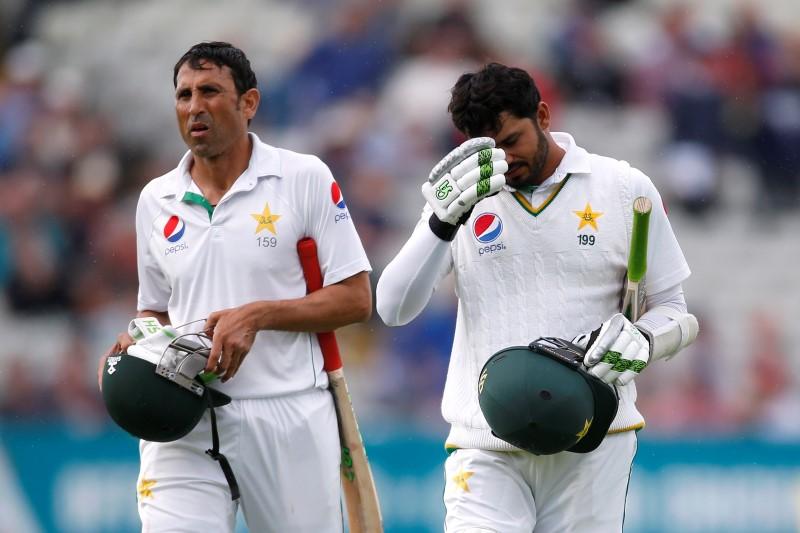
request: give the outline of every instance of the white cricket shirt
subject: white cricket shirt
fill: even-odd
[[[176,169],[150,182],[142,191],[137,208],[136,223],[139,283],[138,310],[168,311],[172,325],[176,326],[208,316],[211,312],[242,305],[253,301],[300,298],[307,292],[296,249],[297,240],[307,236],[316,240],[325,287],[371,268],[338,185],[327,166],[316,157],[269,146],[251,133],[253,148],[249,165],[215,207],[209,206],[188,172],[192,160],[191,151],[185,154]],[[226,383],[215,383],[214,387],[237,399],[281,395],[328,385],[316,334],[270,330],[258,332],[252,348],[235,377]],[[178,331],[202,331],[204,323],[200,322]]]
[[[553,138],[567,152],[553,175],[535,190],[530,200],[510,187],[478,203],[451,246],[450,270],[454,272],[458,304],[457,321],[442,406],[443,417],[452,425],[447,446],[506,450],[514,447],[492,436],[479,407],[477,381],[482,366],[494,352],[513,345],[526,345],[542,335],[568,339],[594,329],[620,309],[632,223],[632,203],[635,197],[646,194],[654,204],[649,226],[647,292],[656,293],[682,282],[691,273],[671,228],[659,194],[648,177],[625,162],[592,154],[577,146],[571,135],[553,132]],[[622,431],[643,427],[643,419],[635,406],[636,392],[634,383],[619,388],[620,410],[609,431]],[[421,223],[427,224],[427,213]]]

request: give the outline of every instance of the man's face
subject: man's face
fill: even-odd
[[[221,67],[209,62],[204,62],[201,69],[192,69],[187,62],[180,67],[177,77],[176,98],[176,116],[181,136],[194,155],[206,158],[213,158],[225,152],[229,147],[246,134],[248,121],[255,113],[251,92],[258,93],[253,88],[242,96],[238,95],[230,69],[226,66]]]
[[[529,118],[521,118],[504,111],[500,115],[500,129],[494,137],[496,141],[496,146],[505,151],[509,169],[506,173],[506,180],[508,185],[515,188],[542,183],[547,177],[542,174],[548,157],[549,148],[546,136],[536,120]]]

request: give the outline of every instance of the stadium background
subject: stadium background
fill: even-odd
[[[671,363],[653,365],[639,381],[640,407],[648,421],[635,462],[626,532],[779,532],[800,530],[800,276],[800,3],[793,0],[731,1],[623,0],[546,1],[314,0],[158,1],[0,0],[0,377],[0,532],[135,532],[136,443],[109,424],[94,384],[96,361],[131,317],[136,295],[134,208],[142,184],[172,167],[184,150],[173,122],[171,73],[174,62],[191,44],[201,40],[229,40],[249,53],[265,98],[253,128],[269,143],[319,155],[332,167],[374,266],[372,283],[408,235],[423,203],[417,187],[432,165],[459,140],[446,115],[448,91],[459,74],[491,59],[528,68],[555,111],[555,130],[567,130],[587,149],[631,161],[650,175],[662,193],[694,275],[684,284],[689,306],[702,322],[699,340]],[[349,380],[379,484],[388,532],[440,531],[444,426],[438,408],[454,318],[454,294],[445,288],[418,319],[405,328],[387,329],[378,319],[340,331]]]

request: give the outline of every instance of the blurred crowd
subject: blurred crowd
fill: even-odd
[[[626,136],[650,140],[648,153],[629,153],[625,144],[606,154],[636,162],[656,181],[682,231],[701,231],[706,220],[728,209],[723,169],[732,164],[746,171],[753,192],[746,216],[763,218],[798,213],[800,198],[800,33],[767,23],[756,3],[732,8],[715,31],[699,23],[695,3],[594,0],[546,3],[553,12],[511,1],[519,10],[504,14],[490,2],[449,1],[355,0],[331,3],[306,0],[287,18],[298,25],[264,24],[259,36],[229,30],[205,39],[227,39],[244,48],[257,68],[264,104],[252,127],[266,142],[319,155],[336,175],[374,268],[372,283],[407,237],[423,205],[418,186],[433,164],[461,140],[446,112],[450,89],[459,75],[492,59],[529,69],[554,112],[556,125],[578,123],[582,112],[657,117]],[[81,7],[84,13],[102,10],[101,2],[20,2],[6,9],[0,51],[0,233],[0,420],[63,420],[97,426],[108,424],[96,386],[95,363],[136,311],[136,277],[134,211],[141,186],[174,166],[183,152],[167,106],[145,136],[137,127],[148,101],[137,101],[137,95],[156,93],[169,104],[173,63],[193,42],[163,47],[156,90],[137,79],[139,62],[155,63],[149,58],[109,53],[105,71],[85,58],[115,44],[99,42],[69,69],[64,54],[70,35],[91,33],[94,28],[53,31],[52,10]],[[748,321],[751,357],[734,368],[740,384],[734,394],[717,372],[727,362],[719,343],[726,325],[712,316],[701,316],[702,332],[696,344],[671,364],[658,364],[640,378],[640,405],[654,434],[755,432],[766,425],[790,437],[800,437],[800,425],[785,415],[800,405],[800,387],[789,371],[782,326],[755,309]],[[455,297],[445,286],[422,315],[406,327],[389,329],[375,315],[370,323],[347,328],[340,333],[357,407],[368,420],[401,419],[440,428],[439,401],[449,357]],[[276,34],[296,32],[298,45],[272,63],[247,45],[269,39],[272,28]],[[612,144],[619,131],[572,131],[579,143],[591,147],[593,136]],[[156,2],[128,2],[125,9],[153,10]]]

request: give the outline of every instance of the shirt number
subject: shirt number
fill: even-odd
[[[261,247],[269,248],[277,246],[277,237],[258,237],[257,240],[258,246]]]
[[[578,244],[581,246],[595,246],[596,239],[594,235],[579,234],[577,237],[578,239]]]

